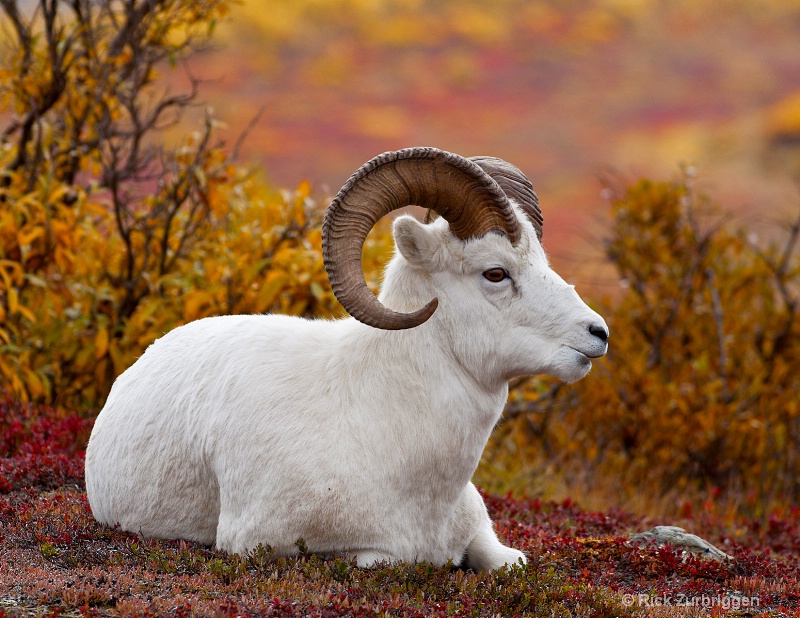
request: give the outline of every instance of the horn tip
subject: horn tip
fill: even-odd
[[[398,330],[414,328],[428,321],[438,307],[438,298],[435,297],[424,306],[418,310],[407,314],[399,314],[401,319],[388,328]],[[388,325],[379,325],[378,328],[386,328]]]
[[[409,313],[400,313],[389,310],[383,315],[376,316],[358,313],[351,313],[351,315],[361,322],[372,327],[385,330],[403,330],[415,328],[426,322],[431,317],[438,307],[438,298],[434,298],[420,309]]]

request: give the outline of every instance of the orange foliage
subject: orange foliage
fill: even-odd
[[[274,311],[300,315],[333,315],[337,306],[328,284],[321,257],[320,212],[305,183],[295,191],[278,193],[234,168],[231,175],[217,181],[207,214],[195,224],[190,242],[169,270],[160,273],[151,267],[144,270],[135,309],[123,316],[127,291],[118,274],[125,262],[124,244],[115,228],[113,210],[98,197],[81,192],[70,207],[53,198],[53,190],[44,184],[29,194],[17,194],[13,185],[5,190],[6,201],[0,208],[0,374],[5,385],[16,397],[79,407],[101,405],[114,377],[130,365],[152,341],[181,323],[215,314]],[[156,242],[144,247],[145,234],[131,234],[137,256],[150,252],[153,265],[160,261],[162,246]],[[175,226],[184,225],[186,215],[180,212]],[[177,241],[177,234],[169,237],[170,244]]]
[[[609,322],[611,333],[609,355],[596,363],[594,373],[575,386],[523,391],[512,396],[509,422],[505,433],[528,458],[543,460],[535,453],[547,452],[543,470],[560,469],[560,480],[591,492],[592,487],[615,491],[610,500],[650,506],[665,497],[692,499],[712,489],[748,515],[763,515],[768,505],[800,500],[800,460],[796,455],[800,436],[800,378],[796,370],[800,357],[800,217],[787,227],[782,241],[762,249],[747,229],[734,226],[693,190],[690,174],[675,183],[642,181],[625,189],[611,188],[612,228],[604,246],[627,291],[615,304],[599,309]]]
[[[215,314],[277,312],[300,315],[332,316],[338,307],[328,285],[321,257],[321,212],[306,182],[293,191],[273,191],[255,174],[234,163],[231,152],[212,140],[215,124],[209,117],[202,128],[170,149],[157,139],[160,127],[173,125],[195,96],[198,84],[190,79],[192,92],[177,95],[163,89],[155,77],[190,53],[228,7],[223,0],[132,2],[120,7],[104,0],[100,3],[76,3],[68,9],[55,3],[41,3],[38,16],[26,21],[14,3],[4,4],[8,29],[17,37],[0,80],[0,101],[10,114],[0,151],[0,382],[15,397],[79,409],[101,406],[115,377],[132,363],[152,341],[181,323]],[[379,233],[367,243],[366,260],[371,264],[386,242]]]
[[[226,0],[133,0],[123,5],[106,0],[66,3],[40,2],[39,16],[28,22],[8,9],[18,2],[7,0],[5,29],[15,37],[0,57],[0,111],[10,120],[0,131],[0,381],[15,397],[77,408],[101,406],[113,380],[155,339],[181,323],[215,314],[273,311],[306,316],[332,316],[340,312],[330,290],[321,260],[320,209],[306,182],[293,191],[277,192],[235,162],[232,152],[213,140],[213,120],[169,149],[159,138],[158,129],[175,124],[196,95],[197,82],[187,77],[192,91],[179,95],[158,88],[158,73],[173,71],[227,9]],[[755,515],[775,501],[797,502],[800,495],[800,416],[798,364],[800,360],[798,221],[789,226],[785,241],[764,249],[722,218],[703,224],[708,202],[694,193],[688,176],[676,183],[643,182],[612,192],[612,224],[606,250],[627,288],[621,300],[600,308],[612,328],[610,353],[586,380],[567,388],[542,378],[523,381],[512,391],[506,421],[487,457],[497,471],[506,462],[538,476],[513,482],[508,472],[500,487],[485,476],[480,483],[497,490],[516,486],[530,493],[554,489],[545,485],[549,473],[572,486],[615,488],[614,503],[633,495],[699,495],[709,487],[741,496],[741,509]],[[385,226],[369,236],[364,255],[371,285],[390,240]],[[457,25],[463,36],[492,39],[504,33],[468,11]],[[583,24],[588,40],[605,38],[613,28],[600,15],[589,15]],[[314,3],[273,3],[276,28],[282,15]],[[391,39],[396,35],[376,28],[375,32]]]

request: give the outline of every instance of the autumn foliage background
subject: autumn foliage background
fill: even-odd
[[[624,507],[643,514],[687,517],[699,509],[715,509],[727,517],[763,517],[798,505],[800,311],[797,192],[787,190],[800,158],[800,80],[789,25],[798,19],[798,8],[775,1],[755,15],[743,3],[722,2],[704,13],[692,3],[606,2],[579,3],[363,2],[357,0],[231,3],[224,0],[138,2],[2,2],[0,57],[0,376],[7,397],[39,405],[50,422],[96,416],[114,380],[154,339],[185,321],[226,313],[276,312],[319,317],[342,316],[321,265],[320,224],[327,198],[357,166],[383,150],[427,143],[460,153],[503,155],[528,173],[541,196],[546,220],[544,240],[556,266],[610,322],[610,351],[587,379],[568,388],[541,377],[515,382],[507,411],[478,472],[477,482],[489,491],[559,499],[569,496],[598,507]],[[636,73],[627,53],[636,41],[649,51],[672,36],[695,41],[720,14],[727,15],[704,56],[672,50],[669,85],[660,96],[618,76]],[[731,56],[730,37],[754,43],[744,75],[770,75],[751,92],[730,73],[702,95],[692,88]],[[376,288],[392,243],[385,224],[370,235],[363,258],[369,281]],[[9,437],[45,422],[32,411],[30,418],[0,418],[0,432]],[[617,58],[617,80],[587,77],[592,56],[609,76],[608,58]],[[608,161],[587,155],[599,142],[610,153]],[[660,180],[640,180],[629,170],[660,173]],[[87,435],[76,427],[74,448],[82,448]],[[757,134],[756,154],[742,146]],[[623,172],[607,172],[603,164],[624,165]],[[660,36],[642,41],[658,22]],[[216,101],[216,113],[201,103]]]

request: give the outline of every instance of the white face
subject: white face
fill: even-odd
[[[395,221],[395,237],[398,250],[418,274],[425,274],[439,300],[439,319],[448,321],[448,329],[460,334],[452,340],[453,347],[463,363],[486,370],[505,380],[522,375],[548,374],[568,382],[573,382],[585,376],[591,368],[591,359],[604,355],[607,350],[608,329],[603,319],[586,305],[572,287],[550,268],[546,256],[529,222],[523,220],[522,238],[515,248],[504,235],[492,234],[465,243],[452,235],[443,220],[424,226],[405,216]]]

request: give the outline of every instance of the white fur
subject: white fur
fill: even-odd
[[[412,311],[437,296],[440,304],[431,319],[415,329],[385,332],[349,319],[325,321],[274,315],[227,316],[202,319],[174,330],[150,346],[140,359],[117,379],[93,429],[86,456],[86,488],[93,513],[99,521],[150,537],[189,539],[242,553],[262,543],[283,554],[295,554],[301,537],[311,552],[345,552],[363,566],[382,561],[462,562],[475,569],[493,569],[525,559],[522,553],[498,542],[483,501],[470,479],[507,398],[507,380],[514,376],[547,373],[569,382],[587,375],[591,358],[606,353],[605,341],[589,333],[589,326],[606,328],[603,322],[551,268],[530,224],[520,215],[524,234],[515,248],[506,237],[493,233],[465,243],[454,237],[443,219],[426,226],[409,217],[399,217],[393,226],[398,251],[388,266],[380,301],[398,311]],[[490,284],[481,274],[492,267],[505,267],[512,279]]]

